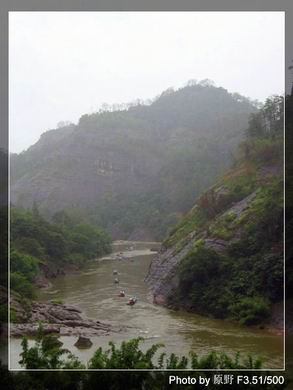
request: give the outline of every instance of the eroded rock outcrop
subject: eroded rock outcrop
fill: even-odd
[[[240,260],[239,270],[233,273],[247,275],[251,270],[244,264],[253,264],[257,255],[262,266],[267,267],[269,275],[271,275],[270,267],[281,267],[282,252],[281,233],[282,212],[281,205],[281,168],[263,167],[253,169],[245,166],[230,172],[217,184],[204,193],[197,201],[195,205],[163,243],[162,247],[151,263],[145,280],[149,285],[151,297],[154,303],[175,308],[181,308],[209,315],[220,313],[219,304],[216,309],[201,305],[199,310],[199,296],[195,300],[192,296],[193,291],[203,291],[197,276],[192,269],[194,260],[199,264],[199,273],[209,263],[205,257],[214,255],[213,259],[226,259],[229,269]],[[278,323],[273,322],[273,327],[281,330],[283,321],[282,313],[274,317],[274,310],[270,306],[270,313],[271,319],[278,318]],[[214,277],[207,271],[209,281],[213,280],[212,285],[208,287],[212,291],[220,277]],[[274,292],[271,299],[271,303],[278,302],[279,294]],[[267,205],[275,204],[273,220]],[[276,273],[275,289],[283,283]],[[263,293],[265,297],[271,297],[268,287]],[[241,280],[236,280],[235,284],[241,286]],[[225,285],[226,281],[221,278],[221,285]],[[188,277],[188,268],[192,274]]]
[[[166,304],[168,296],[171,294],[173,289],[177,286],[178,281],[177,274],[177,270],[178,266],[182,260],[187,254],[191,248],[192,244],[192,241],[187,243],[183,246],[181,250],[177,252],[176,249],[173,248],[165,250],[161,250],[154,258],[151,263],[147,277],[146,276],[145,281],[149,284],[154,303],[159,304]]]
[[[83,318],[79,309],[69,305],[48,303],[46,302],[32,302],[30,307],[24,307],[17,299],[12,298],[11,303],[11,307],[15,314],[18,322],[16,323],[11,323],[10,330],[11,335],[17,337],[25,335],[34,336],[37,332],[41,322],[44,334],[55,333],[62,335],[77,335],[81,336],[98,335],[106,335],[112,332],[118,332],[122,330],[122,328],[115,328],[109,324],[104,323],[91,319]]]

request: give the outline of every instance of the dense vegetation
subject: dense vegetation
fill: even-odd
[[[207,81],[197,83],[192,81],[186,86],[177,90],[169,89],[147,104],[139,102],[127,107],[108,107],[96,113],[82,116],[77,125],[67,124],[63,127],[45,132],[38,142],[23,153],[11,156],[11,200],[17,206],[32,207],[33,201],[37,200],[41,214],[50,217],[57,211],[64,210],[90,222],[96,226],[103,226],[113,233],[114,238],[129,238],[140,236],[147,239],[162,239],[166,233],[191,206],[198,195],[215,181],[216,177],[230,164],[233,151],[241,138],[251,112],[256,112],[256,104],[238,94],[232,94],[223,88],[217,88]]]
[[[180,280],[177,292],[170,297],[170,302],[174,305],[182,305],[198,312],[222,318],[232,317],[247,325],[263,322],[270,314],[270,307],[272,303],[280,302],[283,297],[283,179],[282,171],[283,135],[283,98],[275,96],[266,101],[262,109],[251,116],[246,140],[240,144],[239,153],[232,169],[219,182],[200,197],[196,205],[181,222],[163,244],[167,247],[173,246],[179,251],[191,234],[195,236],[192,248],[181,263],[178,271]],[[223,248],[207,244],[213,241]]]
[[[35,369],[39,368],[48,369],[72,368],[107,369],[183,369],[187,368],[198,369],[208,368],[211,369],[259,369],[262,365],[261,359],[253,359],[250,355],[242,361],[238,353],[233,359],[224,353],[211,352],[199,358],[196,353],[190,351],[190,359],[184,356],[179,357],[173,353],[167,357],[164,352],[156,356],[158,350],[164,346],[163,344],[154,344],[144,353],[139,347],[144,338],[138,338],[122,342],[119,349],[113,342],[109,342],[110,349],[104,351],[100,346],[89,361],[87,367],[81,363],[78,359],[67,350],[61,347],[57,338],[53,335],[44,335],[40,326],[34,347],[29,347],[27,338],[25,336],[22,341],[22,350],[20,364],[24,367],[30,369]]]
[[[10,281],[12,290],[28,298],[34,298],[34,288],[33,284],[34,280],[42,268],[47,267],[52,267],[55,271],[70,265],[80,266],[86,262],[92,259],[107,253],[111,250],[111,242],[109,237],[103,230],[95,228],[87,224],[82,224],[71,218],[64,212],[56,213],[53,217],[51,222],[46,221],[39,213],[36,204],[32,210],[21,209],[13,207],[11,210],[11,226]]]
[[[209,389],[225,389],[230,379],[226,375],[229,369],[252,369],[261,368],[262,364],[261,359],[254,359],[249,356],[243,359],[237,354],[232,358],[224,353],[211,352],[199,357],[194,353],[190,353],[190,357],[179,357],[174,354],[168,356],[164,354],[156,355],[160,346],[155,344],[144,353],[139,349],[141,339],[134,339],[123,343],[119,348],[111,342],[108,350],[98,349],[90,360],[87,368],[110,368],[123,367],[127,369],[136,368],[140,369],[147,366],[159,371],[113,372],[102,371],[96,372],[91,371],[83,372],[62,371],[48,372],[24,372],[11,374],[6,372],[0,366],[2,382],[7,389],[64,389],[77,390],[103,388],[116,390],[131,389],[159,390],[184,387],[174,383],[169,385],[169,375],[175,375],[181,378],[188,376],[192,378],[204,377],[210,379]],[[28,347],[26,339],[23,340],[22,365],[28,368],[40,367],[47,368],[86,368],[76,358],[61,347],[59,342],[53,335],[45,336],[40,332],[35,346]],[[283,389],[287,387],[286,383],[278,385],[257,384],[257,389]],[[217,368],[228,369],[219,373],[221,383],[214,383],[214,371],[200,371],[204,369],[215,369]],[[237,374],[247,375],[251,378],[255,371],[233,371],[233,384]],[[243,389],[253,389],[255,385],[239,383],[236,388]],[[176,370],[191,366],[198,371],[181,372]],[[185,389],[202,388],[202,385],[196,384],[184,385]],[[168,367],[171,371],[164,372],[159,370]],[[269,375],[264,370],[263,375]]]
[[[93,390],[99,388],[103,388],[111,390],[125,390],[123,389],[136,390],[140,389],[149,390],[186,389],[203,389],[203,384],[185,384],[186,377],[194,378],[198,381],[198,377],[209,379],[208,389],[226,389],[232,377],[232,387],[236,380],[236,375],[246,375],[251,381],[256,372],[254,371],[233,371],[233,375],[228,370],[217,373],[214,371],[192,371],[132,371],[124,372],[110,371],[72,371],[56,370],[52,376],[52,371],[47,371],[35,372],[31,371],[19,372],[10,372],[0,365],[0,369],[1,383],[5,389],[12,390],[28,390],[32,389],[41,390],[55,389],[62,390]],[[268,384],[264,382],[258,384],[257,388],[263,390],[268,389],[279,390],[287,388],[289,381],[285,380],[284,384]],[[257,385],[251,384],[244,384],[243,382],[236,386],[239,389],[255,389]],[[175,375],[179,381],[183,380],[182,385],[175,383],[169,383],[169,379],[170,375]],[[267,377],[272,373],[268,371],[261,371],[258,376]],[[215,374],[217,377],[219,383],[214,383]],[[284,373],[275,372],[274,375],[283,375]],[[213,357],[210,361],[210,367],[214,362]],[[211,353],[206,357],[216,355]]]

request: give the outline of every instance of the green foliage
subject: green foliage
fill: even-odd
[[[241,361],[239,352],[232,358],[224,353],[219,353],[214,351],[200,357],[194,352],[190,352],[189,357],[183,356],[180,357],[173,353],[167,356],[165,352],[158,355],[158,350],[163,347],[163,344],[154,344],[144,353],[139,347],[144,338],[139,337],[122,342],[119,348],[112,342],[109,342],[110,349],[104,351],[101,347],[97,349],[88,364],[88,369],[171,369],[175,370],[180,369],[230,369],[261,368],[262,362],[260,358],[255,359],[249,356]],[[22,338],[22,351],[20,364],[27,369],[57,369],[55,368],[80,369],[85,368],[76,357],[67,350],[62,348],[56,336],[43,334],[41,325],[33,347],[29,347],[27,337]]]
[[[100,347],[91,359],[89,363],[89,368],[102,369],[108,368],[117,369],[121,368],[124,369],[139,369],[156,368],[153,363],[152,360],[155,354],[159,348],[164,345],[158,344],[154,345],[144,353],[139,349],[139,345],[143,338],[138,338],[127,341],[123,341],[120,348],[117,348],[113,342],[109,342],[110,349],[104,352]]]
[[[218,353],[214,351],[206,355],[199,358],[197,354],[191,351],[190,353],[191,359],[191,369],[214,369],[218,368],[219,369],[260,369],[263,363],[261,358],[257,358],[255,359],[250,356],[246,357],[241,363],[240,352],[236,353],[235,357],[233,358],[228,355],[224,353]]]
[[[87,213],[90,214],[89,219],[93,225],[107,226],[107,229],[118,230],[119,237],[128,238],[132,232],[141,229],[147,230],[151,236],[158,238],[162,238],[168,229],[177,222],[178,218],[177,214],[169,211],[169,202],[160,191],[147,189],[139,194],[135,191],[128,193],[127,196],[107,195],[102,199],[100,199],[97,205],[88,208]]]
[[[271,303],[281,300],[283,296],[283,254],[282,235],[283,231],[282,194],[282,182],[276,181],[267,186],[259,188],[248,208],[239,219],[229,212],[221,215],[209,226],[209,234],[213,237],[219,237],[229,241],[240,228],[241,236],[229,244],[228,249],[225,255],[203,246],[203,240],[197,240],[198,245],[194,245],[192,250],[181,263],[179,269],[179,275],[180,281],[178,291],[179,298],[174,304],[185,302],[188,307],[205,314],[212,314],[217,317],[235,317],[235,311],[232,307],[232,303],[238,304],[242,299],[247,298],[256,303],[261,299],[265,301],[267,306]],[[267,318],[266,310],[260,310],[261,306],[254,305],[251,309],[251,313],[246,316],[242,314],[236,315],[237,319],[246,324],[260,322]]]
[[[204,227],[209,228],[214,234],[220,238],[227,239],[231,237],[232,232],[230,232],[228,227],[236,218],[235,214],[225,214],[224,219],[221,219],[221,214],[227,210],[233,203],[241,200],[247,196],[257,188],[257,174],[255,169],[245,166],[229,172],[223,177],[222,182],[216,184],[198,198],[195,206],[181,219],[176,227],[171,231],[169,236],[164,240],[163,245],[169,247],[175,244],[185,237],[187,237],[189,233],[202,231]]]
[[[246,141],[242,142],[240,146],[240,154],[243,159],[258,165],[269,163],[277,163],[283,160],[283,138],[284,116],[284,100],[282,96],[276,96],[278,95],[268,98],[262,108],[257,112],[252,114],[249,122],[249,126],[246,132],[247,136]]]
[[[11,289],[26,297],[31,299],[35,297],[35,293],[34,288],[31,282],[24,276],[21,273],[17,272],[11,272],[10,275],[10,285]]]
[[[37,210],[36,203],[32,211],[13,207],[11,210],[11,252],[10,256],[11,278],[11,288],[26,297],[31,298],[34,296],[33,282],[40,270],[43,263],[50,263],[58,267],[65,266],[68,264],[72,264],[80,266],[88,261],[111,251],[111,241],[109,236],[102,230],[83,223],[79,223],[70,218],[65,212],[61,213],[55,218],[55,222],[49,222],[40,216]]]
[[[38,272],[38,260],[32,256],[21,253],[14,249],[12,249],[10,255],[10,261],[11,265],[10,270],[12,272],[18,272],[24,276],[24,277],[30,281],[32,281]]]
[[[267,100],[263,108],[258,112],[252,115],[247,133],[247,139],[240,144],[239,151],[233,168],[223,176],[221,180],[198,198],[196,205],[180,222],[164,242],[165,247],[173,247],[175,253],[187,243],[194,239],[192,249],[179,265],[179,289],[169,299],[174,306],[183,306],[191,310],[220,317],[232,317],[244,324],[261,323],[267,319],[271,304],[283,300],[283,190],[282,165],[283,137],[283,98],[275,96]],[[210,249],[204,239],[222,239],[221,249]]]
[[[225,255],[215,250],[204,247],[204,240],[197,239],[192,251],[182,261],[179,268],[179,285],[177,294],[170,298],[170,302],[177,306],[185,302],[187,308],[206,314],[211,314],[217,317],[232,317],[246,324],[261,322],[267,318],[267,312],[264,307],[268,308],[271,303],[277,302],[283,298],[283,252],[282,237],[283,229],[282,196],[282,182],[277,180],[265,186],[258,189],[249,207],[237,218],[230,212],[221,214],[209,225],[208,232],[212,237],[219,237],[226,240],[228,246]],[[247,298],[251,304],[247,316],[241,308],[241,302]],[[242,234],[235,240],[229,242],[239,230]],[[261,306],[260,299],[267,303]],[[241,314],[235,312],[241,309]]]
[[[225,198],[226,202],[226,207],[232,203],[239,201],[247,196],[256,189],[257,185],[257,171],[248,165],[240,168],[239,170],[231,174],[224,177],[225,183],[225,188],[227,188],[228,192]],[[221,212],[224,208],[219,208]]]
[[[85,368],[78,359],[67,350],[60,347],[60,343],[56,337],[52,335],[44,335],[40,324],[36,341],[33,347],[29,347],[28,343],[28,339],[25,337],[23,338],[21,343],[22,347],[21,359],[19,363],[24,367],[28,369],[58,369],[62,368],[67,369],[80,369]]]
[[[277,136],[282,136],[283,131],[284,109],[284,98],[281,96],[275,95],[266,99],[265,103],[261,109],[256,113],[252,114],[249,122],[249,126],[247,130],[247,135],[251,138],[273,138]]]
[[[224,215],[221,219],[221,217],[217,219],[214,223],[209,226],[209,234],[210,234],[214,237],[220,238],[226,240],[228,240],[232,238],[234,233],[234,227],[232,223],[231,225],[231,220]]]
[[[234,316],[235,318],[239,320],[241,324],[250,325],[258,323],[269,317],[269,306],[268,302],[261,297],[244,297],[237,302],[230,305],[229,310]]]
[[[271,303],[277,302],[283,298],[283,247],[282,243],[283,223],[283,184],[279,179],[274,179],[262,186],[259,186],[248,207],[237,217],[235,213],[231,211],[221,213],[211,220],[208,226],[207,232],[209,236],[227,240],[227,250],[224,254],[204,246],[204,239],[200,237],[199,233],[195,234],[197,238],[193,248],[180,264],[179,269],[179,284],[178,291],[170,299],[170,303],[176,306],[183,305],[189,309],[205,314],[211,314],[217,317],[232,317],[245,324],[258,323],[266,320],[269,307]],[[197,230],[201,231],[200,226],[195,217],[201,210],[197,206],[185,219],[169,240],[178,239],[178,235],[184,232]],[[251,305],[247,309],[247,314],[241,305],[246,297]],[[237,181],[247,187],[247,180]],[[229,241],[236,235],[237,239]],[[233,183],[229,189],[235,188]],[[265,303],[261,304],[261,298]],[[224,195],[228,196],[229,192]]]
[[[19,235],[17,232],[18,236],[17,239],[15,243],[15,244],[20,252],[28,253],[36,258],[40,259],[44,259],[46,256],[46,250],[38,240],[39,239],[28,236],[22,236],[22,232],[21,231]]]
[[[183,300],[188,303],[189,308],[205,314],[211,313],[218,317],[225,317],[229,314],[227,308],[231,298],[231,294],[225,287],[224,281],[229,280],[231,276],[231,266],[230,259],[218,253],[211,249],[205,248],[200,245],[186,256],[180,265],[179,274],[180,283],[179,281],[178,294],[179,300]]]
[[[196,205],[187,215],[180,220],[176,227],[171,230],[170,235],[163,242],[163,247],[170,247],[186,237],[191,233],[198,230],[204,226],[207,221],[207,218],[204,212]]]
[[[63,301],[60,299],[52,299],[50,302],[53,304],[59,305],[63,304]]]
[[[85,261],[109,252],[111,249],[111,242],[109,236],[102,230],[83,223],[73,224],[69,216],[61,222],[49,222],[39,216],[35,217],[33,213],[28,210],[24,210],[16,208],[12,208],[11,213],[11,239],[12,247],[39,258],[40,262],[45,261],[50,261],[61,264],[70,263],[72,255],[73,262],[77,262],[76,256],[80,256],[79,261]],[[25,263],[29,262],[26,258]]]
[[[240,145],[239,159],[244,161],[252,163],[257,166],[260,166],[264,164],[280,164],[283,158],[283,139],[259,138],[248,138],[247,140],[243,141]]]

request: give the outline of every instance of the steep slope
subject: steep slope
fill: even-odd
[[[69,209],[73,212],[79,211],[93,222],[107,227],[117,234],[119,238],[128,237],[138,229],[145,229],[153,232],[156,238],[165,233],[165,227],[177,220],[177,213],[186,212],[194,201],[194,196],[207,187],[230,161],[231,153],[240,139],[248,120],[249,114],[257,109],[250,101],[236,94],[231,94],[222,88],[217,88],[205,83],[185,87],[176,91],[170,90],[166,91],[149,105],[138,104],[122,111],[104,112],[82,116],[77,125],[69,125],[60,129],[51,130],[43,134],[37,143],[21,154],[11,156],[11,200],[16,206],[31,207],[35,200],[44,215],[50,216],[60,209]]]
[[[283,300],[283,182],[282,155],[282,138],[274,136],[270,139],[250,139],[242,144],[240,150],[236,166],[225,174],[215,185],[201,195],[194,206],[163,243],[161,251],[152,262],[146,279],[155,303],[167,305],[221,318],[234,318],[246,324],[260,323],[267,319],[277,303]],[[277,320],[279,327],[282,321],[282,314]]]

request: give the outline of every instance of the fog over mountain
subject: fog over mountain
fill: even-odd
[[[62,120],[77,123],[80,116],[98,110],[105,102],[109,104],[129,102],[138,98],[144,100],[157,95],[171,86],[178,89],[189,79],[211,79],[219,86],[223,86],[230,91],[263,101],[270,95],[284,93],[284,13],[280,12],[9,12],[9,110],[10,152],[20,152],[35,143],[43,132],[54,127]]]
[[[165,91],[148,105],[139,103],[127,108],[123,107],[115,111],[109,109],[81,117],[77,125],[65,123],[59,128],[50,130],[43,134],[38,142],[23,153],[11,155],[11,202],[17,206],[32,207],[35,202],[43,214],[48,217],[61,210],[66,209],[107,228],[118,238],[160,238],[193,203],[195,198],[203,191],[232,160],[233,151],[241,139],[248,124],[249,114],[258,110],[250,100],[238,94],[232,94],[222,87],[215,87],[210,81],[203,81],[199,83],[191,82],[186,86],[177,90],[169,89]]]

